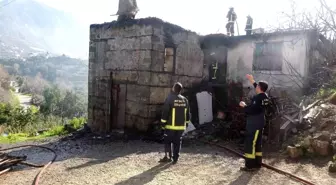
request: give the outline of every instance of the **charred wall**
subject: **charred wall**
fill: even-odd
[[[143,131],[147,129],[148,124],[154,120],[158,110],[160,109],[173,84],[177,81],[181,82],[187,89],[192,84],[200,82],[203,76],[203,53],[200,47],[199,38],[197,34],[186,30],[178,26],[167,23],[155,18],[146,18],[148,19],[133,20],[126,22],[114,22],[90,26],[89,71],[89,91],[88,124],[95,132],[108,132],[115,128],[135,128]],[[112,118],[117,115],[118,119],[112,121]]]

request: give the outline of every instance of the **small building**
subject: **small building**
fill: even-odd
[[[145,18],[147,19],[130,20],[126,22],[115,22],[91,25],[90,30],[89,67],[89,91],[88,124],[94,131],[103,132],[109,132],[114,129],[134,128],[141,131],[145,131],[150,123],[152,123],[157,115],[173,85],[177,81],[181,82],[186,88],[190,87],[192,83],[198,83],[202,80],[204,67],[203,52],[200,47],[199,38],[197,34],[156,18]]]
[[[227,43],[228,50],[227,59],[227,79],[230,80],[243,82],[244,87],[250,86],[245,78],[245,74],[252,73],[257,80],[265,80],[269,83],[269,87],[290,89],[299,91],[308,85],[311,80],[309,76],[317,63],[322,61],[318,49],[319,35],[317,31],[313,30],[307,30],[305,31],[293,31],[258,34],[230,37]]]
[[[245,74],[252,73],[257,80],[265,80],[269,82],[270,87],[293,89],[301,89],[309,83],[309,75],[320,56],[316,48],[319,38],[318,32],[312,30],[255,34],[247,36],[240,36],[228,37],[222,34],[215,34],[204,36],[200,36],[195,33],[156,18],[148,18],[120,22],[114,21],[110,23],[90,25],[89,72],[89,88],[88,125],[96,132],[109,132],[115,129],[133,128],[145,132],[150,124],[160,116],[160,111],[166,97],[171,90],[173,84],[177,81],[181,82],[187,89],[206,80],[208,86],[213,87],[217,100],[224,102],[225,91],[231,91],[224,85],[229,81],[242,83],[244,87],[250,86],[245,78]],[[236,105],[236,99],[230,102]],[[238,93],[230,93],[238,97]]]

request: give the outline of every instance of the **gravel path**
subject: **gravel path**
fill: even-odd
[[[55,140],[43,144],[53,148],[58,152],[58,160],[43,174],[40,185],[82,185],[86,184],[99,185],[109,185],[113,184],[118,185],[185,185],[243,185],[247,184],[252,185],[292,185],[301,184],[291,180],[284,176],[266,169],[261,169],[259,172],[249,173],[239,171],[239,166],[243,164],[243,160],[229,154],[222,150],[208,146],[202,145],[195,145],[184,146],[179,163],[175,165],[163,165],[156,162],[164,154],[157,152],[162,150],[162,145],[137,141],[131,141],[127,143],[121,142],[97,143],[93,143],[81,141],[67,141],[59,142]],[[281,159],[274,158],[270,158],[265,161],[279,168],[300,176],[313,182],[319,185],[336,185],[336,176],[328,175],[326,163],[319,167],[311,164],[289,163]],[[24,167],[20,167],[11,172],[4,175],[0,176],[0,185],[24,185],[31,184],[39,169],[35,169]],[[50,153],[42,151],[38,149],[25,149],[12,152],[12,154],[27,154],[30,161],[43,163],[47,161],[52,157]]]

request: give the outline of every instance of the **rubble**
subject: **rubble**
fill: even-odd
[[[316,155],[323,156],[328,156],[332,154],[336,154],[336,105],[333,103],[336,98],[336,93],[334,93],[326,99],[320,99],[311,101],[314,98],[310,97],[310,101],[308,100],[302,100],[299,106],[298,104],[292,103],[294,105],[282,110],[281,114],[284,121],[285,121],[282,127],[289,127],[291,125],[290,130],[282,136],[287,136],[288,134],[292,134],[297,135],[298,139],[298,145],[294,147],[289,145],[287,148],[288,155],[292,158],[296,158],[307,155],[308,156]],[[334,163],[330,165],[329,170],[332,171],[336,169],[336,165],[334,161]],[[305,106],[306,103],[309,106]]]
[[[314,140],[313,139],[312,146],[313,148],[316,153],[322,156],[327,156],[329,153],[329,146],[330,146],[328,141]]]
[[[328,170],[330,170],[328,171],[332,173],[336,173],[336,163],[335,162],[330,164]]]
[[[290,157],[294,159],[299,157],[303,155],[303,151],[301,147],[302,146],[297,145],[299,146],[289,146],[287,147],[287,151]]]

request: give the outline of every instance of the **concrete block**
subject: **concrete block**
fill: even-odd
[[[154,118],[158,117],[160,120],[161,116],[161,112],[163,107],[163,105],[149,105],[148,108],[149,115],[147,116],[150,118]]]
[[[115,83],[127,83],[143,85],[149,85],[150,83],[150,72],[142,71],[113,71],[113,79]]]
[[[160,104],[164,103],[164,102],[168,95],[171,91],[171,88],[154,87],[150,87],[150,104]]]
[[[164,37],[164,35],[158,35],[160,36],[155,35],[151,37],[152,45],[152,49],[155,51],[159,51],[163,52],[165,48]]]
[[[107,105],[109,105],[109,101],[108,103],[105,97],[97,97],[93,103],[95,107],[96,110],[101,110],[106,111],[107,109]],[[101,116],[100,114],[99,116]],[[104,113],[105,115],[105,112]]]
[[[139,49],[151,50],[153,49],[152,46],[152,37],[154,36],[141,36],[143,37],[139,37],[140,41],[140,45]]]
[[[100,97],[106,97],[106,95],[109,91],[108,81],[106,80],[102,81],[104,80],[99,80],[98,82],[97,80],[96,86],[94,92],[95,90],[95,96]]]
[[[88,94],[89,96],[93,94],[94,90],[92,87],[92,83],[90,80],[88,83]]]
[[[91,51],[89,53],[89,60],[94,59],[95,59],[95,52]]]
[[[139,116],[144,117],[148,117],[149,113],[148,110],[148,106],[144,104],[132,101],[126,101],[126,112],[127,114]]]
[[[91,27],[90,25],[90,40],[93,40],[98,39],[101,31],[101,29],[96,27]]]
[[[152,51],[151,54],[152,61],[151,70],[152,71],[162,72],[164,69],[164,51],[160,52],[162,51]]]
[[[105,79],[109,79],[110,77],[110,72],[104,69],[96,69],[96,77],[104,78]]]
[[[157,27],[153,27],[153,35],[156,36],[161,36],[165,35],[163,28],[164,27],[159,28]]]
[[[129,37],[146,36],[153,35],[153,30],[151,26],[142,26],[136,25],[130,26],[112,27],[108,25],[107,25],[100,27],[100,31],[96,31],[89,35],[95,36],[96,39],[109,39],[119,37]]]
[[[89,41],[89,52],[95,52],[96,50],[96,42],[94,41]]]
[[[149,50],[145,51],[140,52],[139,60],[139,64],[138,69],[140,70],[144,70],[149,71],[151,69],[152,61],[151,53],[153,53]]]
[[[178,82],[182,83],[183,87],[189,88],[193,86],[192,85],[200,83],[202,80],[202,78],[197,77],[181,76],[173,76],[172,78],[172,82],[171,86],[172,85],[176,82]]]
[[[88,110],[88,119],[92,119],[93,117],[93,109],[89,107]]]
[[[128,84],[127,87],[127,94],[126,99],[132,101],[140,103],[148,103],[149,101],[150,88],[148,86],[144,86],[134,85]]]
[[[107,48],[107,42],[105,41],[99,41],[101,42],[96,42],[96,49],[94,59],[95,57],[95,63],[100,64],[101,64],[99,68],[102,69],[103,69],[104,66],[103,65],[105,61],[106,57],[105,52],[106,54]]]
[[[126,127],[129,128],[134,128],[139,130],[140,131],[146,131],[148,129],[148,125],[150,124],[152,120],[151,119],[147,119],[139,117],[132,115],[130,115],[126,114]]]
[[[140,41],[142,40],[139,38],[135,37],[129,38],[117,37],[114,39],[109,39],[107,43],[108,43],[108,49],[111,51],[130,50],[136,50],[141,48]]]
[[[176,51],[175,74],[192,76],[201,77],[203,74],[204,55],[203,52],[199,46],[199,45],[194,44],[190,43],[184,43],[180,45],[179,46]],[[192,66],[194,67],[189,67]]]
[[[151,75],[151,83],[149,83],[153,86],[163,86],[168,87],[166,86],[171,86],[172,75],[171,74],[163,73],[158,73],[152,72]]]
[[[105,65],[105,69],[112,70],[139,70],[140,66],[142,67],[140,68],[145,68],[150,69],[150,64],[148,61],[149,58],[151,58],[151,53],[149,50],[141,51],[134,51],[125,50],[121,51],[110,51],[106,52],[107,61],[106,61]],[[147,60],[144,62],[145,58]]]

